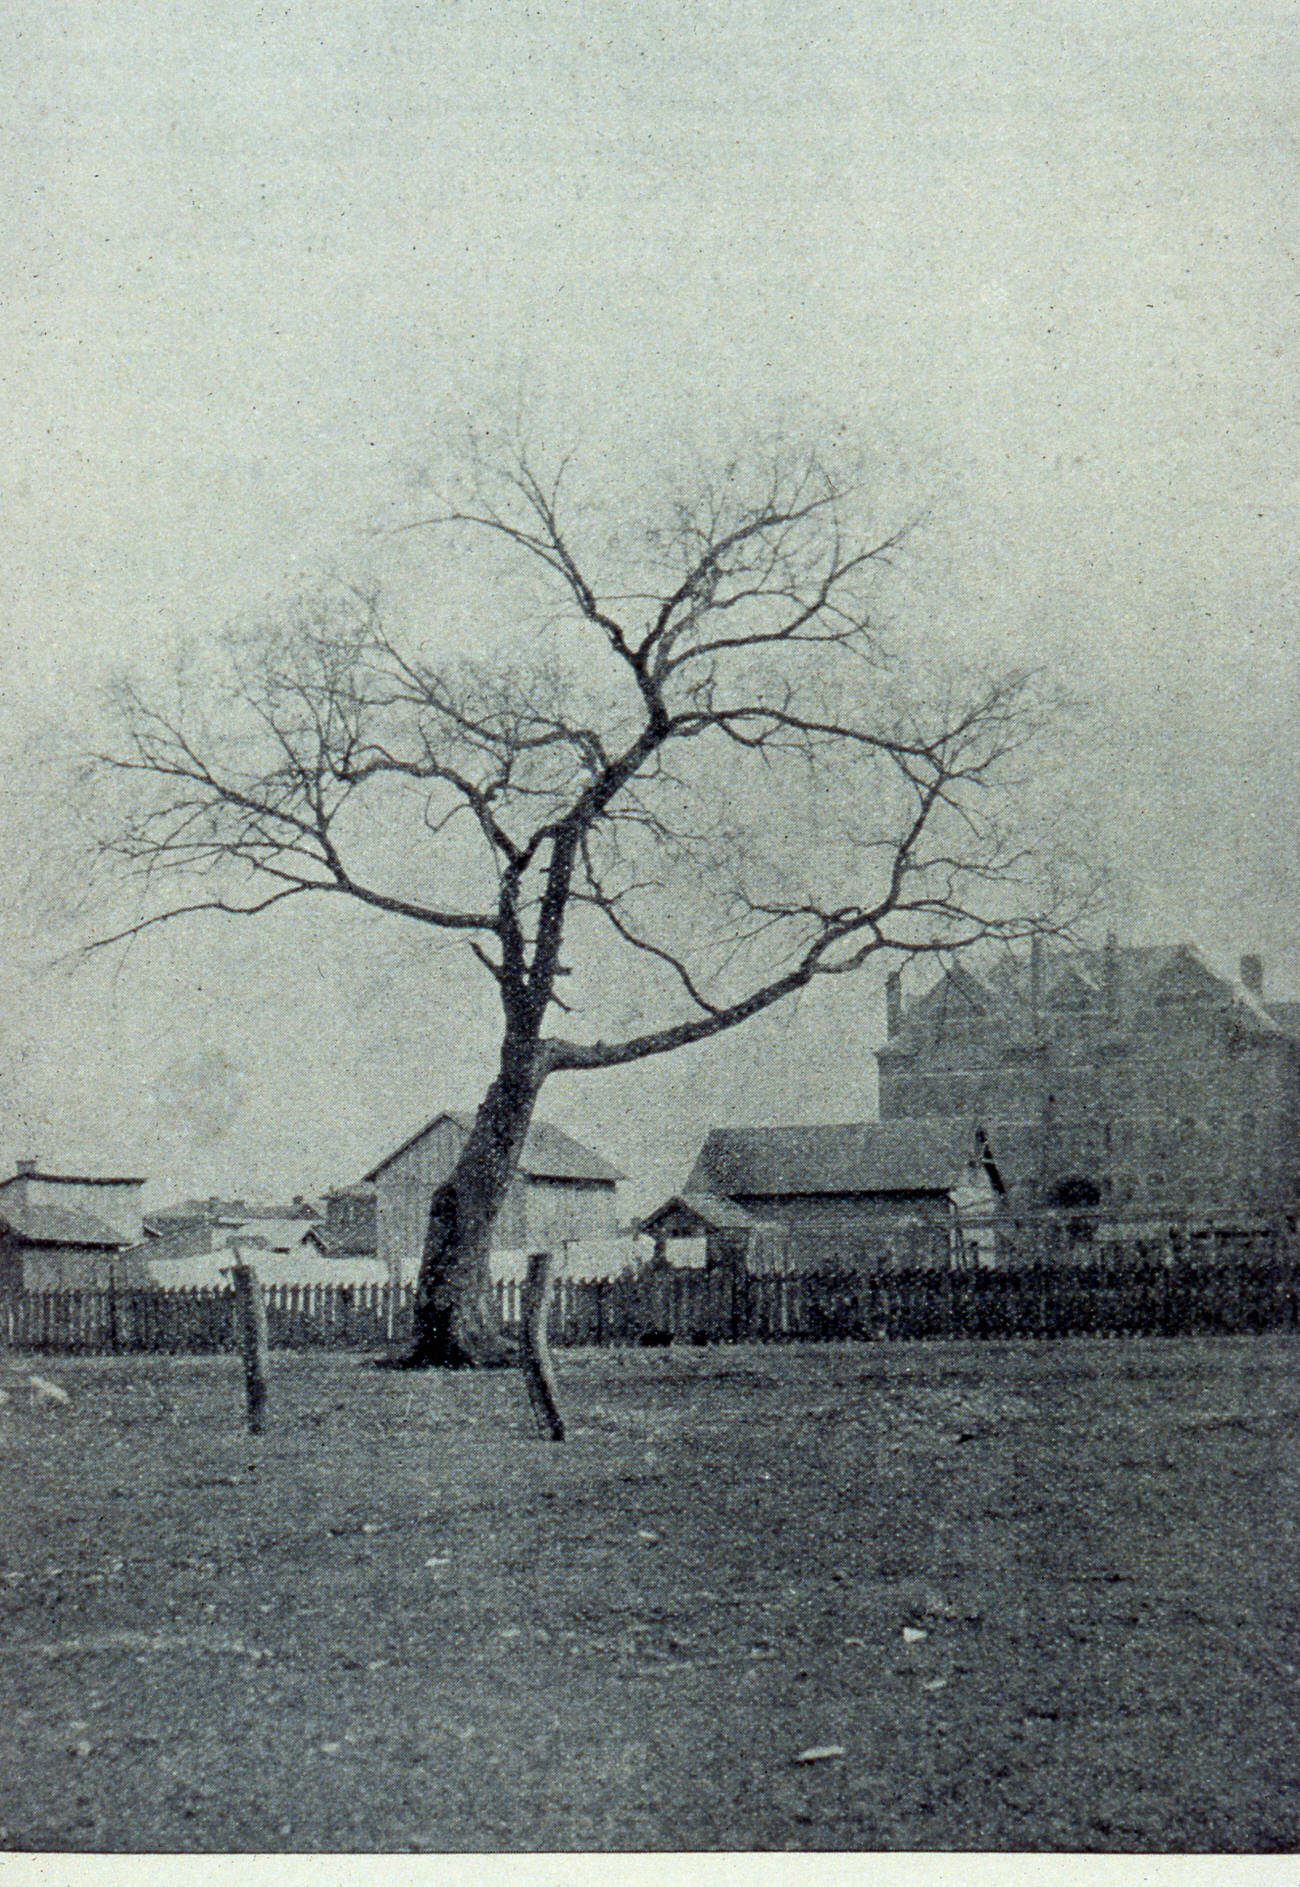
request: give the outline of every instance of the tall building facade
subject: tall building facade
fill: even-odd
[[[1300,1004],[1267,1002],[1259,958],[1242,957],[1238,979],[1216,975],[1191,946],[1125,948],[1111,936],[1101,951],[1036,947],[980,976],[959,965],[907,1005],[899,977],[887,985],[887,1042],[878,1054],[881,1119],[958,1118],[983,1131],[1008,1188],[1010,1204],[1026,1207],[1094,1207],[1124,1215],[1264,1216],[1300,1206]]]

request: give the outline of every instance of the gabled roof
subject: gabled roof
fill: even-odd
[[[726,1199],[710,1193],[685,1192],[669,1199],[639,1225],[639,1230],[648,1234],[654,1232],[661,1223],[678,1214],[694,1220],[707,1230],[751,1230],[762,1223]]]
[[[0,1200],[0,1226],[5,1226],[21,1243],[45,1246],[89,1246],[116,1249],[128,1245],[130,1241],[96,1216],[75,1207],[37,1202],[20,1203]]]
[[[333,1258],[358,1257],[372,1257],[376,1255],[376,1240],[373,1230],[364,1242],[358,1242],[356,1236],[349,1238],[337,1229],[322,1223],[314,1225],[304,1235],[303,1243],[314,1247],[324,1255]]]
[[[1052,982],[1045,995],[1045,1006],[1077,1006],[1081,1003],[1092,1003],[1103,991],[1096,978],[1088,973],[1078,963],[1068,963]]]
[[[626,1177],[596,1153],[546,1121],[534,1120],[529,1128],[518,1164],[518,1171],[528,1177],[540,1179],[592,1181],[614,1183]],[[372,1182],[396,1160],[437,1127],[449,1122],[458,1130],[462,1143],[471,1130],[474,1117],[467,1113],[444,1111],[428,1122],[363,1176],[365,1183]]]
[[[959,962],[953,962],[946,967],[942,975],[911,1003],[906,1013],[905,1024],[925,1020],[960,1016],[963,1012],[980,1015],[998,1010],[999,1004],[996,995]]]
[[[992,1176],[997,1170],[969,1122],[938,1117],[804,1127],[779,1127],[711,1130],[688,1179],[684,1197],[703,1190],[732,1198],[784,1195],[869,1194],[900,1192],[945,1192],[966,1181],[971,1162],[978,1160]]]
[[[161,1231],[152,1230],[147,1219],[144,1226],[144,1237],[135,1249],[147,1260],[159,1259],[169,1261],[206,1253],[215,1248],[220,1228],[212,1223],[189,1222],[168,1227]]]
[[[1208,967],[1193,945],[1115,946],[1113,952],[1051,943],[1042,949],[1041,1003],[1044,1011],[1079,1005],[1086,996],[1098,1003],[1106,998],[1108,970],[1113,973],[1116,1022],[1125,1028],[1139,1012],[1202,989],[1209,996],[1219,991],[1223,1004],[1232,1006],[1261,1032],[1300,1034],[1300,1004],[1264,1003],[1234,977],[1222,976]],[[970,1001],[977,990],[985,999],[989,1014],[1005,1017],[1008,1027],[1022,1032],[1029,1023],[1031,992],[1030,956],[1009,953],[974,982],[957,965],[907,1006],[898,1029],[886,1044],[886,1052],[917,1048],[938,1015],[959,1013],[953,999]]]

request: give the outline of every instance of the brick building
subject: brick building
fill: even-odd
[[[949,1119],[980,1127],[994,1149],[1013,1206],[1099,1207],[1117,1215],[1269,1216],[1300,1205],[1300,1004],[1266,1001],[1260,960],[1246,955],[1237,980],[1214,973],[1191,946],[1124,948],[1111,936],[1101,951],[1035,947],[1028,956],[1010,957],[985,975],[957,965],[907,1007],[897,975],[887,985],[887,1042],[878,1054],[880,1115],[886,1121]]]

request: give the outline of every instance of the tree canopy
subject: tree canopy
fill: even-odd
[[[378,586],[332,581],[267,623],[218,636],[165,687],[120,679],[111,691],[118,732],[98,764],[127,788],[101,847],[139,894],[130,916],[103,943],[185,916],[259,913],[300,898],[343,898],[459,941],[496,988],[502,1015],[502,1056],[463,1159],[432,1217],[420,1301],[442,1307],[439,1344],[470,1352],[464,1301],[483,1294],[490,1223],[542,1082],[558,1070],[593,1070],[664,1053],[724,1032],[817,980],[844,976],[878,955],[892,962],[1066,925],[1078,910],[1079,880],[1033,829],[1034,773],[1053,713],[1042,679],[1025,671],[957,671],[878,620],[872,596],[907,532],[864,526],[865,494],[816,453],[778,450],[755,462],[725,464],[636,517],[610,517],[575,485],[575,467],[488,445],[476,449],[459,481],[400,525],[425,543],[448,600],[419,631],[397,625]],[[611,1028],[600,1009],[612,956],[640,990],[633,1027]],[[487,634],[458,601],[467,571],[482,583]]]

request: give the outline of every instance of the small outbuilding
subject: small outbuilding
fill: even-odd
[[[994,1256],[993,1229],[1004,1184],[983,1132],[970,1122],[921,1120],[711,1130],[682,1192],[645,1224],[684,1225],[691,1216],[720,1245],[748,1239],[746,1262],[750,1269],[809,1271],[827,1269],[880,1270],[914,1265],[990,1263]],[[746,1223],[723,1224],[719,1213],[738,1213]]]
[[[691,1192],[673,1196],[640,1224],[640,1232],[654,1241],[653,1263],[682,1269],[734,1267],[755,1272],[777,1268],[784,1249],[784,1228],[776,1221],[759,1219],[723,1198],[707,1193]]]

